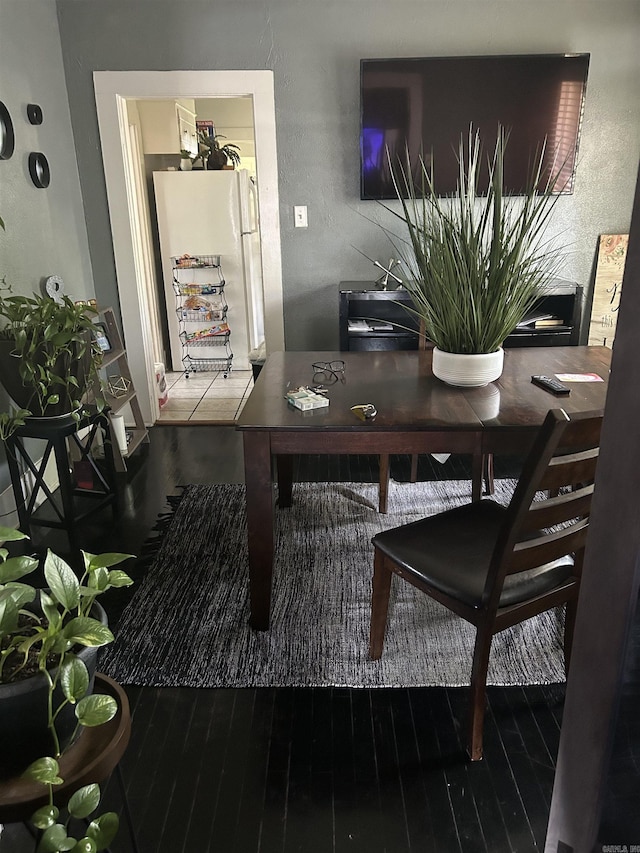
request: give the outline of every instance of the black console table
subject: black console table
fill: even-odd
[[[419,348],[419,333],[418,320],[402,306],[412,306],[411,297],[406,289],[388,290],[376,289],[374,282],[345,281],[340,283],[339,294],[339,318],[340,350],[345,351],[410,350]],[[579,344],[583,289],[575,283],[558,279],[544,296],[535,305],[536,313],[550,314],[562,322],[556,326],[537,328],[533,325],[516,329],[505,341],[505,347],[528,346],[562,346]]]
[[[34,526],[63,529],[67,532],[72,548],[77,548],[76,525],[93,512],[109,504],[117,511],[117,487],[109,418],[106,412],[93,411],[77,422],[72,417],[29,419],[6,440],[6,454],[21,531],[29,536]],[[52,456],[56,466],[59,488],[52,490],[45,478],[47,465]]]

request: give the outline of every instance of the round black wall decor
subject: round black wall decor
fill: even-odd
[[[0,101],[0,159],[7,160],[12,156],[15,146],[15,139],[12,119],[9,112],[4,103]]]
[[[45,188],[49,186],[50,180],[50,171],[47,159],[43,153],[39,152],[31,152],[29,155],[29,170],[32,181],[37,188]]]
[[[43,115],[41,107],[37,104],[27,104],[27,115],[29,122],[33,125],[38,125],[42,124],[43,120]]]

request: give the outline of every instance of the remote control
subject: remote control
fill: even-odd
[[[562,383],[554,377],[541,375],[534,375],[530,378],[532,382],[555,395],[566,395],[570,394],[570,388]]]

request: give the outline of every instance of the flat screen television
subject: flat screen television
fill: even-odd
[[[532,164],[545,145],[544,178],[560,172],[556,185],[556,192],[571,193],[573,187],[590,54],[541,54],[523,55],[372,59],[361,59],[361,199],[396,199],[386,151],[395,163],[399,156],[405,162],[408,153],[414,179],[419,173],[420,155],[432,170],[438,195],[445,196],[455,191],[458,177],[458,152],[461,138],[467,140],[471,128],[478,131],[485,151],[489,155],[494,149],[499,124],[508,134],[505,162],[505,191],[511,194],[521,193],[530,182]],[[480,192],[486,191],[487,175],[481,178]]]

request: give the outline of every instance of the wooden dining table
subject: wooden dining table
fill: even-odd
[[[612,352],[605,347],[569,346],[506,349],[501,379],[480,388],[451,387],[432,375],[432,351],[331,352],[275,352],[268,357],[235,426],[243,433],[250,593],[250,626],[261,631],[269,628],[274,541],[276,467],[278,504],[286,507],[292,500],[292,461],[295,454],[378,454],[456,453],[472,454],[474,469],[486,454],[519,454],[527,451],[549,408],[562,408],[569,414],[604,408]],[[285,399],[289,390],[319,385],[326,389],[329,406],[302,412]],[[570,395],[558,397],[532,383],[532,375],[552,375],[570,374]],[[351,407],[373,403],[377,413],[373,418],[361,419]],[[344,361],[344,370],[320,373],[312,365],[322,363],[338,365]],[[474,470],[473,481],[480,482],[480,471]]]

